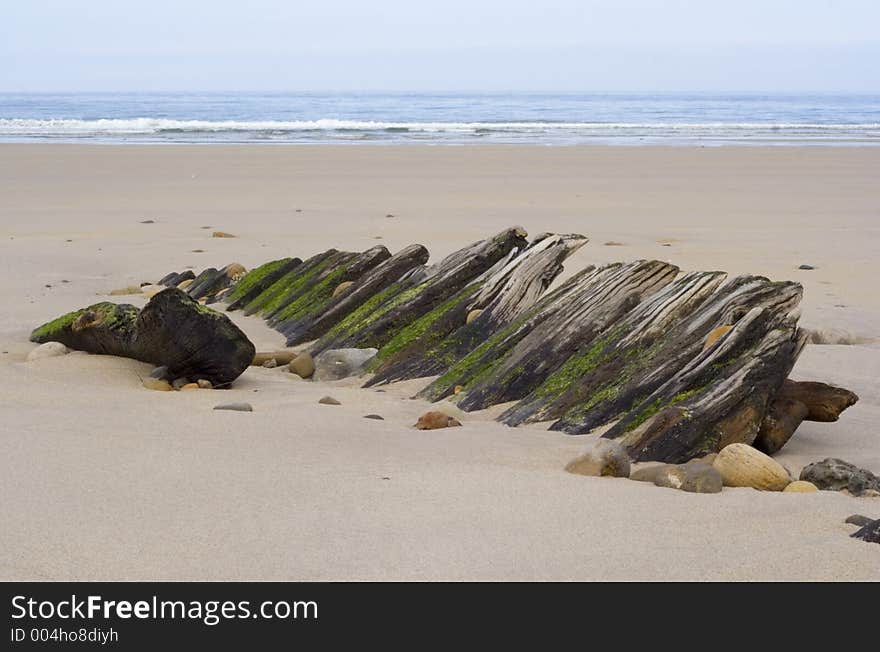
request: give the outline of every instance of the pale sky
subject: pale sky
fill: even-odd
[[[273,0],[82,0],[0,0],[0,92],[38,91],[321,90],[608,91],[843,91],[880,92],[880,0],[386,0],[324,0],[317,2]]]

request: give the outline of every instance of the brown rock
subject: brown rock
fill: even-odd
[[[173,389],[171,385],[166,379],[145,378],[142,382],[144,387],[151,390],[160,391],[172,391]]]
[[[181,389],[179,390],[193,390],[200,389],[198,383],[188,383],[179,388]]]
[[[233,238],[238,237],[234,235],[226,232],[219,231],[215,231],[211,234],[213,238]]]
[[[662,464],[656,464],[642,467],[631,472],[630,479],[636,481],[655,483],[659,475],[665,473],[666,469],[674,465]]]
[[[199,379],[197,382],[198,387],[204,389],[213,389],[213,385],[210,380],[204,379]]]
[[[108,294],[112,296],[130,295],[141,294],[142,291],[140,286],[128,286],[128,287],[111,290]]]
[[[714,329],[707,335],[703,349],[706,350],[719,339],[729,332],[733,327],[730,325],[723,325]]]
[[[247,269],[242,265],[238,263],[232,263],[227,265],[225,269],[225,273],[228,278],[233,280],[247,273]]]
[[[589,451],[568,463],[565,468],[566,472],[582,475],[597,476],[630,477],[630,458],[625,448],[619,442],[612,440],[599,438]]]
[[[809,411],[805,404],[795,399],[778,396],[771,403],[770,407],[762,422],[760,429],[753,444],[755,448],[769,455],[779,451],[793,435],[807,415]]]
[[[858,401],[859,397],[851,391],[820,382],[795,381],[789,380],[785,381],[777,397],[801,401],[809,410],[804,420],[822,422],[832,422],[838,420],[840,414]]]
[[[307,352],[302,352],[290,361],[289,366],[289,371],[305,379],[311,378],[315,371],[315,365],[311,355]]]
[[[415,427],[420,430],[430,430],[451,427],[457,427],[462,425],[458,420],[439,411],[429,411],[419,417]]]
[[[474,309],[476,310],[471,310],[468,314],[466,318],[466,324],[469,324],[476,319],[482,314],[483,310],[479,309]]]
[[[280,351],[257,352],[250,366],[263,366],[266,361],[273,359],[275,360],[277,365],[283,365],[288,364],[300,354],[296,351],[290,350],[278,350]]]
[[[332,298],[335,298],[340,295],[347,291],[354,283],[353,281],[346,281],[339,284],[334,290],[332,294]]]
[[[453,390],[455,395],[459,394],[464,390],[464,386],[460,385],[456,385]]]

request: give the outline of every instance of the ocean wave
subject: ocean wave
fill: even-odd
[[[587,122],[394,122],[330,119],[285,121],[191,120],[139,117],[130,119],[46,119],[0,118],[0,135],[38,136],[57,135],[143,135],[170,133],[268,132],[273,133],[345,131],[403,134],[418,132],[433,133],[549,132],[558,131],[581,132],[610,132],[621,131],[715,133],[749,132],[754,133],[793,132],[871,132],[880,130],[880,123],[838,123],[704,122],[699,123],[679,122],[621,122],[617,123]]]

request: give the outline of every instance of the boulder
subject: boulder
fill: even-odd
[[[462,425],[457,419],[439,411],[430,411],[420,416],[415,426],[418,430],[430,430],[451,427],[458,427]]]
[[[801,480],[797,480],[787,485],[783,491],[783,492],[794,493],[809,493],[818,492],[818,488],[813,483]]]
[[[774,491],[782,491],[791,481],[788,472],[777,462],[765,454],[746,444],[740,443],[733,443],[722,449],[718,454],[713,463],[714,468],[718,470],[722,477],[725,486],[738,487],[751,487],[759,490]]]
[[[684,464],[684,477],[680,488],[682,491],[694,493],[718,493],[722,491],[723,481],[721,474],[713,466],[704,463]]]
[[[29,362],[46,358],[62,356],[68,354],[70,351],[67,346],[59,342],[47,342],[40,345],[28,353],[26,357],[26,361]]]
[[[800,479],[812,483],[821,490],[839,491],[846,490],[856,496],[861,496],[870,491],[880,491],[880,478],[871,472],[839,459],[833,458],[828,458],[822,461],[809,464],[801,472]]]
[[[629,477],[630,473],[630,458],[625,448],[617,441],[605,439],[599,439],[588,452],[568,463],[564,469],[570,473],[593,476]]]
[[[289,371],[305,379],[311,378],[315,372],[315,364],[311,355],[307,352],[302,352],[292,359],[289,364]]]
[[[319,381],[330,381],[337,380],[360,374],[368,362],[376,356],[378,350],[374,348],[361,349],[355,348],[345,348],[327,350],[318,355],[314,360],[315,369],[314,374],[315,379]]]
[[[31,335],[31,342],[42,343],[50,341],[61,342],[70,348],[99,354],[118,355],[166,367],[170,378],[186,377],[193,381],[206,378],[216,387],[229,385],[245,370],[254,357],[254,347],[245,334],[225,315],[200,305],[185,293],[175,288],[166,288],[154,296],[141,311],[132,305],[103,302],[62,316],[35,329]]]

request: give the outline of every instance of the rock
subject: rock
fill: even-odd
[[[454,395],[457,395],[464,391],[464,386],[460,385],[456,385],[453,391]]]
[[[180,390],[195,390],[200,389],[199,384],[197,383],[187,383],[180,388]]]
[[[62,343],[53,341],[47,342],[38,346],[29,352],[26,357],[26,361],[29,362],[46,358],[62,356],[69,353],[70,349]]]
[[[462,410],[456,405],[448,401],[438,401],[432,406],[434,411],[442,412],[448,416],[460,421],[467,419],[467,413]]]
[[[369,414],[364,416],[364,418],[368,419],[379,420],[384,420],[384,419],[381,415],[375,414]]]
[[[857,402],[859,398],[856,394],[846,389],[837,387],[826,383],[805,381],[794,381],[787,379],[777,395],[777,399],[789,399],[799,401],[809,408],[804,420],[823,422],[830,422],[837,421],[842,412]]]
[[[144,297],[151,298],[167,288],[162,285],[153,284],[149,285],[141,286],[140,290]]]
[[[354,283],[353,281],[345,281],[336,286],[336,287],[332,293],[332,298],[335,298],[346,292]]]
[[[319,404],[330,405],[341,405],[341,402],[333,397],[328,395],[321,398],[318,402]]]
[[[166,380],[168,379],[168,370],[167,366],[158,366],[153,369],[150,374],[151,378]]]
[[[237,402],[233,403],[216,405],[213,409],[216,410],[228,410],[233,411],[252,412],[253,408],[251,404],[244,402]]]
[[[234,238],[238,236],[236,236],[230,233],[219,231],[215,231],[211,234],[213,238]]]
[[[757,435],[752,445],[759,450],[769,455],[777,452],[786,444],[809,413],[809,409],[803,402],[790,398],[777,396],[771,403],[768,411],[765,415]]]
[[[855,525],[861,527],[866,525],[874,520],[866,516],[862,515],[851,515],[845,519],[844,523]]]
[[[612,246],[610,247],[624,246],[624,243],[616,241],[608,241],[604,243],[604,246]]]
[[[247,273],[247,269],[242,265],[238,263],[231,263],[224,268],[225,275],[231,280],[235,280]]]
[[[209,380],[205,379],[201,379],[197,381],[197,383],[198,387],[202,389],[213,389],[213,385]]]
[[[173,388],[178,390],[182,388],[186,385],[190,384],[190,380],[185,377],[174,379],[171,384]]]
[[[684,477],[680,488],[682,491],[694,493],[718,493],[722,491],[723,484],[723,480],[719,471],[709,464],[702,463],[684,464]]]
[[[630,473],[630,479],[635,481],[655,483],[659,475],[665,472],[667,468],[674,465],[662,464],[652,464],[654,465],[645,466],[635,470]]]
[[[318,355],[314,360],[315,369],[314,374],[315,379],[321,381],[329,381],[342,379],[361,373],[367,363],[375,357],[378,351],[376,348],[359,349],[355,348],[345,348],[327,350]]]
[[[177,286],[179,290],[184,290],[188,288],[194,281],[194,279],[188,279],[183,281]]]
[[[145,378],[142,382],[144,387],[151,390],[160,391],[172,391],[173,389],[171,385],[167,380],[154,378]]]
[[[856,496],[860,496],[869,490],[880,491],[880,478],[871,472],[839,459],[833,458],[828,458],[822,461],[809,464],[801,471],[800,480],[810,481],[821,490],[839,491],[846,490]]]
[[[429,411],[419,417],[415,427],[420,430],[430,430],[451,427],[457,427],[462,425],[457,419],[439,411]]]
[[[873,498],[880,497],[880,490],[870,489],[866,489],[861,493],[860,497],[871,497]]]
[[[676,465],[668,464],[662,466],[654,476],[654,483],[656,486],[677,489],[681,489],[685,479],[686,472],[685,465]]]
[[[111,290],[108,294],[111,296],[134,295],[141,294],[143,289],[139,286],[128,286],[128,287]]]
[[[268,360],[264,361],[262,365],[261,366],[265,368],[274,368],[278,366],[278,361],[274,358],[269,358]]]
[[[291,350],[278,350],[280,351],[256,352],[250,366],[263,366],[269,360],[274,359],[277,365],[284,365],[288,364],[299,355],[297,351]]]
[[[733,443],[722,449],[714,460],[713,465],[721,474],[725,486],[738,487],[751,487],[759,490],[782,491],[791,481],[788,472],[777,462],[765,454],[746,444],[740,443]]]
[[[480,316],[484,311],[480,309],[476,309],[470,311],[467,315],[466,320],[466,324],[469,324]]]
[[[630,459],[624,447],[617,441],[606,439],[599,439],[588,452],[567,464],[565,470],[571,473],[583,475],[597,476],[630,477]]]
[[[818,488],[810,482],[798,480],[787,485],[783,491],[783,492],[794,493],[807,493],[818,492]]]
[[[315,371],[315,365],[311,355],[307,352],[302,352],[290,361],[289,366],[289,371],[305,379],[311,378]]]
[[[800,270],[813,270],[816,268],[812,265],[808,264],[802,264],[797,268]]]
[[[704,343],[703,350],[707,349],[718,340],[734,328],[730,325],[721,325],[709,332]]]
[[[880,543],[880,519],[877,519],[866,524],[859,530],[851,535],[849,536],[871,543]]]

